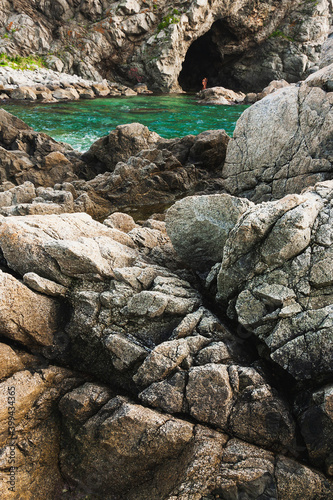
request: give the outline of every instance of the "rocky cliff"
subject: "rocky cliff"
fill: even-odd
[[[126,0],[111,2],[104,0],[34,0],[30,2],[24,0],[4,1],[0,5],[0,51],[12,55],[40,54],[44,56],[51,67],[95,79],[105,78],[127,84],[146,81],[152,89],[166,92],[184,90],[196,90],[200,88],[202,77],[208,77],[210,87],[216,85],[247,91],[260,91],[272,80],[282,78],[294,83],[317,68],[320,47],[327,35],[331,24],[332,0],[268,0],[264,1],[250,0],[225,1],[215,0],[174,1]]]

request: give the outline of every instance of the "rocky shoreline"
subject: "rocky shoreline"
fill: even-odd
[[[34,130],[1,108],[0,112],[0,496],[5,500],[64,500],[86,498],[106,500],[241,500],[246,499],[333,500],[333,153],[332,144],[333,66],[332,62],[297,85],[283,86],[249,107],[239,119],[232,139],[222,129],[167,141],[138,123],[118,126],[83,154]],[[141,208],[135,221],[128,212]]]
[[[107,97],[134,96],[140,94],[152,94],[145,84],[137,84],[133,89],[121,84],[100,79],[99,81],[88,80],[76,75],[72,75],[43,68],[37,68],[33,70],[17,70],[3,65],[0,69],[0,101],[13,100],[28,100],[49,103],[67,100],[89,99],[93,99],[97,97]]]
[[[52,103],[67,100],[90,99],[101,97],[112,97],[144,95],[149,95],[153,93],[145,83],[138,83],[132,88],[117,83],[104,80],[95,81],[84,79],[76,75],[72,75],[43,68],[37,68],[33,70],[17,70],[3,65],[0,69],[0,102],[13,101],[38,101],[44,103]],[[277,80],[272,82],[259,93],[247,93],[237,92],[221,87],[211,87],[197,93],[197,102],[201,105],[225,105],[252,104],[281,88],[291,85],[284,80]]]

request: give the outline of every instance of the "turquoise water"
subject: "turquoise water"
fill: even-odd
[[[2,105],[6,110],[23,120],[34,129],[46,133],[58,141],[67,142],[79,151],[86,151],[96,139],[107,134],[118,125],[134,122],[140,122],[163,137],[167,138],[180,137],[190,134],[197,134],[208,129],[225,129],[228,134],[232,135],[238,118],[247,106],[242,105],[232,106],[210,106],[198,105],[194,96],[175,94],[177,95],[149,96],[137,96],[131,97],[88,100],[47,104],[34,103],[14,104]]]

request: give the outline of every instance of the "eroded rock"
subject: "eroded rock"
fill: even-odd
[[[332,64],[309,76],[307,80],[299,86],[286,87],[275,92],[246,110],[238,121],[233,137],[228,146],[226,161],[222,173],[225,189],[233,195],[244,196],[256,202],[280,198],[289,193],[300,193],[303,189],[316,183],[332,178],[332,150],[330,136],[332,128],[332,115],[330,108],[333,97],[329,83],[332,77]]]

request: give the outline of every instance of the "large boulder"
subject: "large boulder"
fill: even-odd
[[[231,194],[246,197],[256,202],[280,198],[289,193],[300,193],[303,189],[316,183],[333,177],[332,170],[333,154],[331,132],[333,126],[331,108],[333,97],[331,85],[333,64],[309,76],[306,81],[298,86],[285,87],[266,97],[245,111],[237,123],[233,138],[228,145],[226,160],[222,172],[224,188]]]
[[[21,120],[12,115],[3,109],[0,109],[0,157],[1,161],[0,174],[0,181],[9,181],[15,184],[21,184],[27,181],[33,182],[37,186],[52,186],[58,182],[70,181],[77,178],[76,175],[82,165],[80,161],[80,154],[76,152],[68,145],[62,143],[58,143],[46,134],[35,132]]]
[[[161,139],[159,135],[151,131],[145,126],[139,123],[130,123],[132,124],[120,125],[107,135],[97,140],[83,156],[83,160],[90,165],[96,170],[96,174],[100,172],[108,171],[112,172],[119,161],[127,161],[131,156],[135,156],[141,151],[155,145]]]
[[[222,262],[217,279],[217,299],[228,307],[228,314],[237,318],[242,325],[257,336],[268,348],[271,359],[298,380],[320,380],[324,377],[329,377],[333,369],[333,348],[330,322],[332,298],[331,286],[332,282],[331,255],[332,249],[330,207],[333,189],[332,180],[319,184],[300,195],[289,195],[276,202],[263,203],[250,208],[230,233],[224,248]]]
[[[0,219],[0,246],[7,265],[12,269],[23,275],[29,272],[34,272],[41,276],[57,282],[66,286],[70,284],[73,278],[78,278],[84,274],[106,276],[112,276],[112,267],[128,265],[135,260],[137,254],[134,249],[127,246],[116,240],[116,236],[112,237],[115,233],[105,226],[95,221],[87,214],[64,214],[59,216],[53,215],[4,218]]]
[[[200,269],[210,269],[212,265],[222,260],[223,248],[229,233],[243,213],[253,204],[245,199],[239,199],[226,194],[217,194],[215,195],[208,195],[187,197],[175,203],[166,213],[166,227],[175,249],[182,259],[193,267]]]
[[[174,139],[164,140],[157,145],[159,149],[165,148],[173,154],[182,165],[193,164],[199,169],[207,170],[209,172],[213,172],[222,168],[225,159],[227,146],[230,138],[223,128],[218,130],[208,130],[201,133],[196,136],[190,135]]]

